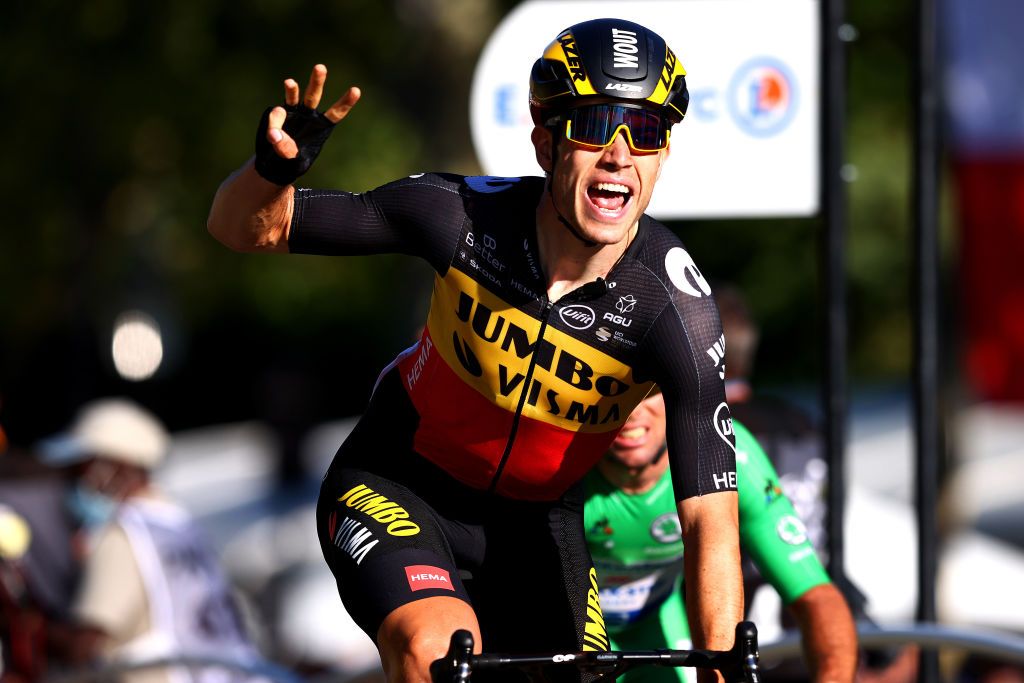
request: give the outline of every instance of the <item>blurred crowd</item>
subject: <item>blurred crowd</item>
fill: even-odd
[[[26,683],[71,672],[123,672],[123,680],[139,683],[227,683],[255,677],[261,656],[248,630],[232,586],[216,554],[186,509],[156,486],[151,474],[167,455],[170,437],[158,418],[134,402],[121,398],[102,398],[83,405],[67,431],[47,439],[27,450],[8,444],[0,462],[0,615],[3,648],[2,673],[5,683]],[[147,666],[167,661],[189,663],[188,667]],[[201,666],[203,660],[216,660],[211,666]]]
[[[10,443],[0,427],[0,678],[5,683],[27,683],[72,674],[116,674],[131,683],[226,683],[257,678],[282,680],[291,675],[356,680],[379,680],[380,671],[373,646],[344,613],[329,574],[322,569],[310,516],[319,465],[307,468],[307,487],[296,486],[296,474],[275,474],[278,506],[267,531],[247,531],[241,545],[209,540],[209,533],[188,508],[158,484],[154,472],[164,465],[172,439],[158,417],[127,398],[107,397],[84,403],[65,431],[31,444]],[[825,470],[820,433],[812,417],[794,405],[755,392],[749,383],[759,332],[739,291],[723,285],[717,295],[727,337],[727,396],[734,410],[758,437],[779,471],[780,481],[821,555],[827,548],[824,521]],[[896,683],[916,680],[917,648],[863,652],[859,676],[862,683]],[[1017,682],[1024,680],[1021,668],[977,657],[960,657],[950,670],[958,681]],[[834,577],[860,622],[870,621],[861,593],[845,576]],[[747,605],[762,604],[757,593],[765,581],[745,566]],[[274,546],[280,567],[259,567],[252,545]],[[771,671],[777,680],[807,680],[800,668],[782,666]],[[329,431],[316,449],[331,453],[344,434]],[[769,634],[768,621],[778,615],[751,615]],[[302,468],[294,462],[284,472]]]

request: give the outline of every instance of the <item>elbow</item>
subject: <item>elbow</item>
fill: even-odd
[[[217,214],[216,210],[211,210],[206,225],[208,233],[215,239],[223,245],[236,252],[243,252],[247,250],[243,244],[238,240],[231,237],[239,232],[237,231],[232,231],[223,218]]]
[[[258,218],[245,219],[239,218],[235,219],[217,212],[215,208],[207,218],[207,230],[218,242],[237,253],[273,252],[286,251],[286,241],[282,238],[285,230],[267,230],[263,224]]]

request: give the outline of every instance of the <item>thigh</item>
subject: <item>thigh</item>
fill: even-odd
[[[380,627],[386,616],[401,606],[430,597],[446,597],[469,602],[444,531],[444,523],[429,504],[400,484],[363,469],[339,467],[331,471],[322,485],[317,507],[317,531],[324,556],[336,579],[343,604],[356,623],[375,641]]]
[[[556,503],[542,504],[509,504],[487,528],[487,551],[479,574],[474,577],[471,590],[482,630],[485,650],[523,652],[570,652],[584,650],[608,650],[608,641],[598,599],[596,576],[583,533],[582,507],[574,496]]]

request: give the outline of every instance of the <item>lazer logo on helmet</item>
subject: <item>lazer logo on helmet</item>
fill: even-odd
[[[666,58],[660,79],[663,85],[667,89],[671,89],[673,77],[676,69],[677,59],[672,50],[666,47]]]
[[[642,88],[641,86],[622,83],[608,83],[604,89],[607,90],[614,90],[632,92],[641,92]]]
[[[558,39],[565,55],[566,61],[574,81],[586,81],[586,74],[579,60],[579,54],[577,50],[575,40],[571,33],[566,33]]]

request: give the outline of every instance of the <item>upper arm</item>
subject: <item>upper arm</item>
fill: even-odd
[[[392,182],[366,193],[301,189],[296,192],[289,236],[289,250],[294,253],[357,255],[385,253],[402,253],[423,257],[442,273],[450,263],[460,231],[466,219],[464,202],[456,183],[435,175],[424,175]]]
[[[676,496],[679,500],[708,493],[735,490],[735,449],[729,410],[725,397],[721,356],[724,352],[721,327],[717,308],[711,295],[695,288],[680,289],[669,283],[670,300],[653,325],[645,342],[645,350],[652,364],[652,375],[665,395],[668,444]]]

